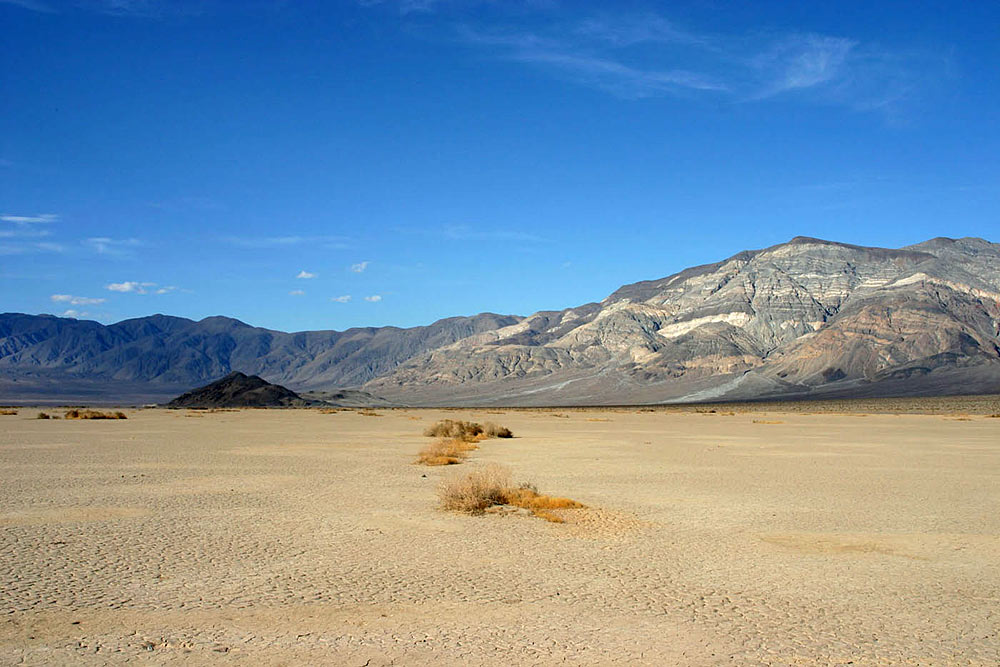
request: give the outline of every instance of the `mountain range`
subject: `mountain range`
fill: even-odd
[[[742,252],[716,263],[691,268],[663,278],[626,285],[599,302],[527,316],[485,314],[444,319],[427,326],[407,329],[391,327],[288,333],[253,327],[228,317],[211,317],[200,321],[157,315],[107,325],[45,315],[0,314],[0,401],[154,402],[240,370],[300,392],[362,391],[397,405],[584,405],[779,398],[924,395],[1000,392],[1000,245],[976,238],[939,238],[898,249],[866,247],[802,237],[777,246]]]

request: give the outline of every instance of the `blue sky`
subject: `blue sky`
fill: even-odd
[[[0,0],[0,311],[65,314],[108,322],[159,312],[194,318],[220,314],[283,330],[426,324],[441,317],[485,311],[523,314],[599,300],[619,286],[805,235],[868,245],[902,246],[937,236],[980,236],[998,242],[1000,191],[1000,4],[985,2],[640,2],[420,0],[241,0]]]

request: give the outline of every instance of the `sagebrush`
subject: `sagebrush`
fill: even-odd
[[[491,506],[510,505],[530,510],[532,514],[551,522],[562,523],[564,519],[550,510],[583,509],[583,504],[570,499],[539,494],[536,488],[530,483],[515,484],[509,469],[498,464],[491,464],[472,471],[461,477],[457,476],[444,481],[438,491],[442,509],[479,515]]]
[[[68,420],[119,420],[128,419],[124,413],[119,411],[109,412],[104,412],[88,409],[71,409],[65,413],[64,418]]]
[[[424,435],[429,437],[458,438],[468,441],[474,441],[486,438],[511,438],[514,434],[507,428],[488,421],[485,425],[475,422],[447,419],[436,422],[424,431]]]

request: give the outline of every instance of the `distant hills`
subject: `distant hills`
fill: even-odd
[[[349,388],[360,403],[383,400],[410,405],[539,405],[618,404],[731,399],[1000,393],[1000,246],[981,239],[937,239],[899,249],[871,248],[800,237],[763,250],[745,251],[717,263],[691,268],[664,278],[624,286],[600,302],[523,317],[490,314],[451,318],[408,330],[393,327],[290,333],[257,328],[229,318],[213,317],[199,322],[159,315],[109,325],[48,316],[0,314],[0,401],[60,400],[141,402],[166,399],[237,370],[303,392],[332,395]]]

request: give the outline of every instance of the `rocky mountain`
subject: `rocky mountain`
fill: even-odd
[[[232,318],[212,317],[196,322],[189,319],[159,315],[129,320],[106,326],[96,322],[55,317],[10,313],[0,315],[0,400],[96,402],[101,401],[160,402],[237,370],[303,391],[312,389],[326,391],[357,386],[393,370],[399,363],[425,351],[442,347],[465,337],[518,322],[521,318],[491,314],[443,319],[428,326],[405,329],[391,327],[288,333],[253,327]]]
[[[172,400],[166,406],[170,408],[225,408],[258,407],[262,408],[277,407],[306,407],[323,404],[322,403],[305,399],[285,387],[269,383],[258,376],[248,376],[239,372],[233,372],[218,380],[186,393]]]
[[[760,251],[745,251],[718,263],[691,268],[666,278],[624,286],[599,303],[561,311],[538,313],[512,325],[477,334],[417,356],[366,385],[375,394],[412,403],[595,404],[786,397],[1000,392],[1000,246],[980,239],[937,239],[901,249],[868,248],[803,237]]]
[[[665,278],[626,285],[598,303],[523,317],[491,315],[450,319],[414,329],[353,329],[348,331],[284,333],[255,328],[224,317],[195,322],[160,315],[107,326],[49,316],[0,315],[0,396],[56,395],[70,387],[87,395],[129,390],[136,395],[169,385],[190,387],[238,368],[299,390],[330,392],[345,388],[360,389],[398,404],[562,405],[643,403],[775,397],[904,395],[1000,392],[1000,246],[980,239],[936,239],[900,249],[870,248],[801,237],[775,247],[743,252],[717,263],[687,269]]]

